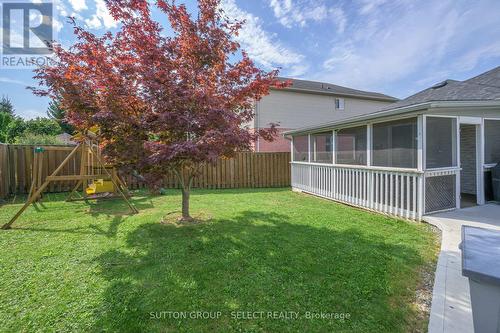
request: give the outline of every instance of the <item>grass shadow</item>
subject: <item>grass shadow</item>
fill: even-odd
[[[355,229],[336,229],[293,223],[287,214],[247,210],[229,219],[214,219],[209,223],[177,228],[171,225],[143,224],[127,235],[126,248],[110,250],[96,258],[101,274],[108,282],[101,307],[95,311],[96,320],[92,331],[204,332],[219,331],[308,331],[313,332],[352,331],[401,331],[408,313],[413,311],[406,297],[412,297],[409,286],[397,284],[405,279],[396,276],[412,277],[414,267],[423,261],[415,249],[403,244],[391,244],[369,237]],[[259,318],[250,320],[237,320],[232,317],[231,311],[296,311],[302,315],[296,320]],[[218,320],[198,319],[151,318],[155,314],[170,311],[219,311],[223,314]],[[341,312],[350,314],[351,320],[311,319],[304,317],[306,311],[319,312]]]
[[[61,227],[59,224],[56,228],[40,227],[36,224],[19,226],[17,223],[13,225],[12,230],[19,230],[39,232],[62,233],[104,236],[108,238],[115,238],[117,234],[119,226],[124,223],[127,217],[134,215],[126,203],[121,198],[117,198],[100,200],[92,200],[76,202],[66,202],[64,194],[51,194],[50,200],[51,204],[72,206],[79,210],[84,207],[84,213],[91,216],[93,221],[105,221],[105,227],[97,223],[90,223],[86,226],[82,227]],[[154,208],[153,201],[146,196],[131,197],[130,201],[139,211]],[[49,207],[40,203],[36,203],[32,205],[37,213],[59,209],[56,207]]]

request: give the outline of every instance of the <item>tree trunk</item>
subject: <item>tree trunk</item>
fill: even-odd
[[[185,222],[189,222],[194,219],[190,216],[190,193],[194,176],[193,170],[180,168],[178,169],[174,169],[174,173],[175,173],[181,185],[182,197],[182,214],[181,221]]]
[[[190,197],[190,188],[185,186],[182,189],[182,221],[190,221],[193,219],[190,215],[190,205],[189,207],[190,201],[189,203]]]

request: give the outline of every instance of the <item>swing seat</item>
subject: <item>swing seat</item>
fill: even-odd
[[[86,191],[87,195],[91,195],[101,193],[107,193],[114,192],[115,190],[114,186],[112,181],[108,181],[103,179],[97,179],[91,184],[86,188]]]

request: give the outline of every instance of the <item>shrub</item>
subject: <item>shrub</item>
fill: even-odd
[[[64,144],[57,136],[44,134],[36,134],[27,132],[16,138],[15,142],[16,144],[37,145],[60,145]]]

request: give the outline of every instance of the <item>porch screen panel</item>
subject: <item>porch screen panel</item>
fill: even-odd
[[[430,169],[434,168],[457,167],[457,122],[456,118],[436,117],[426,117],[426,168]]]
[[[337,131],[336,140],[336,164],[362,165],[366,165],[367,157],[367,126],[361,126],[359,127],[350,128],[339,130]]]
[[[373,125],[373,166],[406,168],[417,168],[417,118],[406,119],[376,124]]]
[[[485,145],[484,143],[485,164],[495,164],[500,162],[500,120],[485,120],[484,125]]]
[[[294,161],[303,162],[308,162],[309,150],[308,144],[309,140],[308,141],[308,136],[296,136],[294,137],[293,138],[293,159]]]
[[[310,149],[312,154],[311,157],[312,162],[321,163],[333,163],[332,131],[323,133],[315,134],[311,135],[311,145]]]

